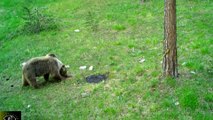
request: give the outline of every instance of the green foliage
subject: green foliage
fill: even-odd
[[[99,19],[95,18],[95,13],[89,11],[86,17],[86,24],[89,29],[94,32],[97,32],[98,28],[98,20]]]
[[[209,102],[213,102],[213,94],[211,93],[207,93],[209,94],[206,94],[204,99]]]
[[[154,88],[158,87],[159,83],[159,80],[158,79],[154,79],[150,81],[152,89],[153,88]]]
[[[199,97],[194,89],[192,89],[185,87],[187,88],[183,88],[180,92],[180,96],[179,100],[180,98],[180,103],[183,107],[190,108],[194,110],[195,109],[199,106],[199,99],[198,99]]]
[[[119,31],[125,30],[126,28],[126,27],[120,24],[117,24],[113,26],[113,29]]]
[[[168,78],[165,79],[166,84],[172,87],[175,87],[177,83],[177,81],[178,79],[168,77]]]
[[[23,15],[22,17],[24,21],[23,29],[22,29],[24,33],[34,33],[32,34],[38,33],[45,30],[52,30],[57,28],[56,20],[53,16],[45,14],[44,13],[42,10],[42,9],[35,8],[33,9],[32,10],[27,7],[24,7],[23,10]]]

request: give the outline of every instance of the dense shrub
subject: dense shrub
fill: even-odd
[[[44,30],[49,30],[56,29],[57,27],[56,20],[53,16],[45,14],[42,9],[35,8],[33,9],[32,10],[26,7],[24,7],[23,10],[23,15],[22,17],[24,21],[24,27],[23,25],[22,31],[26,33],[38,33]]]

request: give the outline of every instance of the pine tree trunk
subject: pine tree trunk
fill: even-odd
[[[165,0],[164,18],[164,48],[163,65],[163,75],[166,77],[178,77],[177,60],[177,52],[176,41],[177,37],[176,32],[176,0]]]

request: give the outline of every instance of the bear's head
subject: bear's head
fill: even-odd
[[[63,64],[60,70],[60,75],[64,77],[69,77],[68,73],[67,75],[67,71],[68,71],[66,66],[64,65]]]

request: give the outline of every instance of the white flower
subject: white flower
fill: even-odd
[[[89,95],[90,94],[85,92],[80,94],[82,95],[80,96],[84,97],[88,97]]]

